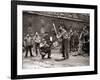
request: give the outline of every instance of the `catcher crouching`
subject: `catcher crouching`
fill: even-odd
[[[40,53],[43,60],[46,54],[48,55],[48,59],[52,58],[51,57],[51,41],[47,42],[49,41],[47,41],[43,38],[40,44]]]

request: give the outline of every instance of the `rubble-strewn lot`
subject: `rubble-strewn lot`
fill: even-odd
[[[35,68],[33,69],[47,68],[63,67],[67,67],[80,66],[88,66],[89,64],[89,56],[85,55],[86,56],[77,55],[79,56],[74,56],[72,55],[76,53],[75,52],[71,53],[73,52],[69,53],[69,59],[63,60],[62,58],[62,54],[57,50],[52,50],[51,59],[47,59],[47,56],[45,56],[45,59],[41,59],[41,56],[40,55],[36,56],[35,57],[35,52],[33,52],[34,57],[30,57],[30,56],[26,58],[24,57],[25,53],[23,53],[23,61],[22,59],[23,63],[23,69],[30,69]]]

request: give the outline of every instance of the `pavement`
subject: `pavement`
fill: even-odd
[[[78,66],[88,66],[89,64],[89,56],[85,54],[85,56],[79,55],[75,56],[74,54],[77,54],[77,52],[70,52],[69,55],[69,59],[63,60],[62,54],[61,54],[59,50],[55,49],[57,50],[52,50],[51,53],[51,59],[47,59],[47,55],[46,54],[45,59],[41,59],[41,55],[36,56],[34,51],[32,52],[34,56],[32,57],[31,58],[29,54],[27,58],[24,57],[25,53],[24,51],[23,55],[22,62],[23,69],[40,69],[43,68],[41,69],[46,68],[53,68],[60,67],[58,68],[63,67],[71,67],[75,66],[73,67]]]

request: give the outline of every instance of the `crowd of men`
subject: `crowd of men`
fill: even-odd
[[[76,31],[78,30],[73,30],[71,29],[68,31],[65,26],[61,25],[57,28],[59,29],[57,34],[55,35],[57,39],[56,41],[51,40],[54,38],[48,34],[50,33],[48,32],[46,32],[42,34],[38,34],[40,33],[36,32],[33,37],[31,34],[28,34],[25,36],[23,46],[25,50],[25,57],[29,56],[28,55],[28,51],[30,52],[30,56],[34,57],[32,56],[34,56],[32,52],[34,46],[36,55],[37,57],[40,53],[42,59],[44,59],[46,54],[47,56],[48,54],[47,58],[50,59],[52,54],[51,52],[52,46],[57,47],[54,45],[57,45],[57,43],[61,43],[61,50],[60,48],[62,55],[62,56],[64,60],[69,58],[69,53],[73,52],[77,52],[77,55],[75,56],[80,55],[84,55],[82,54],[87,53],[89,56],[89,32],[86,25],[85,27],[84,27],[80,34]]]

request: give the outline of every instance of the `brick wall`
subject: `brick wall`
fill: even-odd
[[[73,30],[77,30],[77,31],[81,32],[81,31],[84,26],[84,24],[90,25],[89,24],[89,23],[85,21],[79,21],[71,19],[72,20],[68,19],[58,18],[50,16],[41,15],[28,13],[23,12],[23,35],[25,35],[30,32],[30,33],[34,34],[35,32],[39,32],[40,34],[41,30],[41,27],[43,29],[44,27],[44,31],[47,32],[51,32],[53,30],[53,26],[52,22],[54,22],[57,29],[58,31],[58,26],[59,26],[62,21],[68,30],[69,30],[71,25]],[[73,16],[76,18],[76,15]]]

